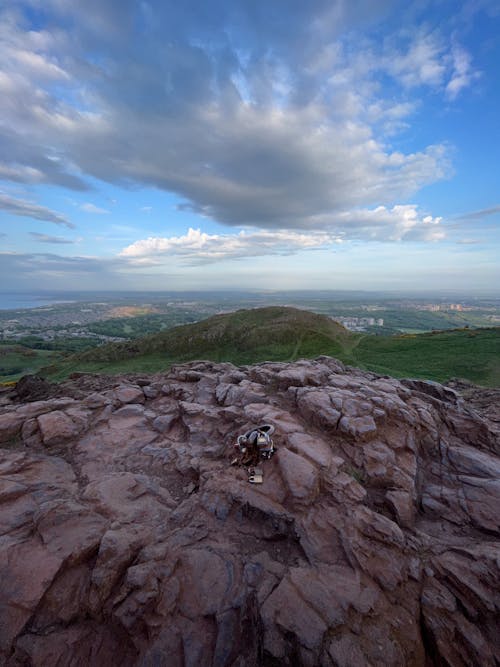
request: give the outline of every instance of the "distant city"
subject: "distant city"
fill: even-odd
[[[367,327],[374,326],[380,327],[384,326],[384,318],[362,317],[337,317],[333,316],[332,319],[338,322],[348,329],[352,331],[365,331]]]

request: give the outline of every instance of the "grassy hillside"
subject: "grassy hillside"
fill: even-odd
[[[215,316],[194,324],[182,326],[129,342],[102,346],[71,357],[58,365],[45,369],[43,374],[51,380],[60,380],[75,371],[110,373],[135,372],[156,372],[166,369],[172,363],[198,359],[229,361],[237,365],[254,363],[267,360],[288,361],[327,354],[338,358],[349,364],[380,373],[400,377],[417,377],[443,381],[457,376],[487,386],[500,386],[500,328],[471,330],[465,329],[416,335],[412,334],[384,337],[351,333],[327,317],[292,308],[268,307]]]
[[[353,345],[357,337],[328,317],[293,308],[277,307],[263,308],[237,311],[233,313],[215,316],[194,324],[182,326],[129,342],[105,345],[71,357],[64,363],[45,370],[44,374],[51,379],[60,379],[75,371],[102,372],[109,373],[143,371],[157,371],[167,368],[171,363],[196,359],[208,359],[216,361],[230,361],[236,364],[248,364],[268,360],[288,361],[325,354],[340,356]]]
[[[43,350],[34,350],[18,345],[0,345],[0,383],[5,383],[18,380],[24,374],[35,373],[52,361],[55,358],[59,358],[58,354],[51,351]]]
[[[400,377],[414,377],[430,379],[443,382],[453,377],[467,379],[475,383],[490,386],[500,386],[500,327],[470,330],[466,329],[420,334],[410,334],[388,337],[365,336],[361,338],[353,354],[351,363],[380,373]]]

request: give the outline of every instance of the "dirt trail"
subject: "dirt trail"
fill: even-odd
[[[343,346],[343,352],[348,355],[352,357],[352,359],[358,363],[356,358],[354,352],[359,346],[362,340],[363,340],[371,334],[365,334],[353,340],[352,344],[347,344]]]
[[[290,357],[290,361],[292,362],[297,360],[297,355],[304,338],[304,337],[303,333],[299,338]]]

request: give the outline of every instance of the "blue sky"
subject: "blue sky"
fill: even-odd
[[[493,290],[499,286],[500,191],[499,187],[500,11],[497,0],[421,0],[408,3],[381,0],[185,0],[181,3],[168,0],[4,0],[0,13],[0,278],[2,289],[207,289],[211,288]]]

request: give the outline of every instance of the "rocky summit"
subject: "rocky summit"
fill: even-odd
[[[471,407],[458,390],[428,382],[390,379],[344,366],[333,358],[239,367],[226,363],[197,362],[176,366],[162,375],[110,377],[79,375],[59,386],[36,383],[33,397],[28,384],[0,396],[0,665],[174,667],[321,666],[335,667],[470,666],[493,667],[499,664],[499,581],[500,461],[498,447],[498,410],[483,411],[479,400]],[[263,484],[250,484],[245,467],[231,464],[237,436],[261,424],[274,425],[275,456],[261,464]]]

